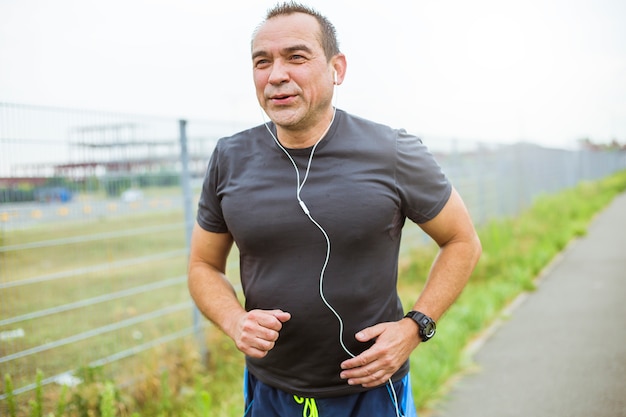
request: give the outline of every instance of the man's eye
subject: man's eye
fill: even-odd
[[[265,59],[260,59],[254,62],[254,67],[259,68],[263,68],[268,66],[269,64],[269,60]]]
[[[301,62],[305,60],[305,56],[295,54],[291,56],[290,59],[293,62]]]

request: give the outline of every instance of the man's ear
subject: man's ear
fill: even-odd
[[[340,85],[343,81],[345,77],[347,67],[347,63],[345,55],[340,53],[332,57],[331,64],[334,70],[334,76],[333,80],[335,85]]]

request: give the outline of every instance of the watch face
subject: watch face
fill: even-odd
[[[410,311],[406,316],[414,320],[418,325],[419,329],[418,334],[423,341],[427,341],[435,335],[436,329],[436,325],[434,321],[429,317],[420,312],[414,311]]]
[[[433,323],[431,322],[429,322],[424,328],[424,336],[427,338],[431,338],[435,333],[435,327]]]
[[[436,326],[434,322],[430,319],[426,317],[424,318],[423,318],[421,322],[422,324],[421,328],[420,335],[424,341],[428,340],[434,336],[436,330]]]

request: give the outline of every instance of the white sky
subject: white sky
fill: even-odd
[[[431,138],[453,138],[505,142],[524,140],[556,146],[567,145],[584,136],[603,143],[614,138],[626,143],[626,0],[473,0],[319,0],[306,2],[330,17],[337,29],[342,51],[348,56],[348,77],[338,89],[338,108]],[[256,0],[227,1],[205,0],[0,0],[0,101],[158,115],[257,124],[262,118],[254,95],[249,50],[251,32],[274,1]]]

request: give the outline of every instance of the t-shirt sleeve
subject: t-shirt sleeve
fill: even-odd
[[[204,180],[199,200],[197,215],[196,219],[200,227],[207,231],[217,233],[222,233],[229,232],[223,215],[219,193],[221,181],[219,161],[220,159],[220,143],[219,141],[210,158]]]
[[[406,217],[419,224],[433,219],[443,208],[451,195],[452,185],[444,173],[432,154],[419,138],[400,130],[398,132],[397,147],[396,184],[402,203],[402,209]]]

